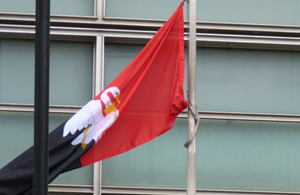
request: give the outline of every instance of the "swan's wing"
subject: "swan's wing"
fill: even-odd
[[[66,122],[64,129],[63,135],[64,137],[71,133],[73,136],[77,131],[81,131],[86,128],[90,125],[91,126],[89,130],[87,131],[85,139],[83,132],[73,140],[72,143],[74,145],[81,143],[83,139],[84,137],[86,144],[93,140],[96,142],[100,139],[104,131],[108,129],[116,120],[118,115],[119,115],[119,111],[113,112],[105,116],[103,116],[101,102],[98,100],[92,100],[87,104],[80,110],[71,118]]]
[[[71,143],[72,145],[76,145],[82,143],[83,137],[84,139],[84,134],[82,133],[76,137]]]
[[[74,115],[67,121],[64,127],[63,136],[64,137],[68,135],[70,132],[73,136],[77,131],[81,131],[85,128],[94,123],[94,117],[93,113],[91,109],[91,105],[93,100],[92,100],[89,102],[84,106]]]
[[[96,142],[98,142],[101,138],[106,129],[108,129],[116,120],[116,118],[114,118],[114,114],[119,114],[118,110],[116,113],[111,113],[105,117],[102,116],[97,118],[97,120],[95,120],[93,124],[88,130],[86,134],[86,136],[84,139],[84,134],[82,133],[73,140],[71,144],[74,145],[76,145],[82,143],[83,139],[87,144],[91,142],[93,140]]]

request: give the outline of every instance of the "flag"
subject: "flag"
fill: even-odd
[[[183,86],[184,76],[184,36],[183,5],[183,1],[170,18],[157,32],[144,48],[128,66],[98,95],[84,106],[72,117],[49,134],[49,183],[62,173],[77,168],[126,152],[159,136],[172,128],[178,114],[187,107],[187,103],[184,98]],[[14,160],[0,170],[0,193],[9,194],[30,194],[32,190],[33,164],[33,148],[30,148]]]

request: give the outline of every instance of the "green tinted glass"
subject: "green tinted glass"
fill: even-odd
[[[68,42],[52,41],[50,48],[50,104],[61,105],[83,105],[91,99],[92,84],[93,50],[93,43],[73,42]],[[0,103],[10,103],[33,104],[34,100],[34,41],[30,40],[22,40],[0,39]]]
[[[295,192],[300,191],[299,183],[300,179],[299,175],[300,171],[299,163],[300,159],[298,152],[300,145],[299,141],[300,137],[300,124],[296,123],[257,122],[211,120],[202,120],[197,138],[197,188],[206,189],[239,190],[266,191],[286,191]]]
[[[50,5],[50,10],[51,14],[58,15],[69,15],[88,16],[93,16],[94,14],[94,0],[51,0]],[[35,14],[35,9],[36,5],[34,0],[24,0],[20,1],[16,0],[12,0],[8,1],[4,0],[0,0],[0,12],[13,13],[28,13]]]
[[[300,90],[298,90],[298,84],[300,81],[300,54],[297,52],[269,51],[257,50],[217,49],[197,49],[197,102],[198,108],[203,111],[241,112],[262,113],[289,114],[300,114]]]

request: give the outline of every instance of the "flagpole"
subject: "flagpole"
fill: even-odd
[[[188,100],[189,104],[188,115],[188,140],[191,140],[187,150],[187,195],[196,195],[196,142],[194,138],[195,130],[195,119],[193,116],[193,111],[197,111],[196,106],[195,100],[196,84],[196,0],[188,0],[189,8],[189,59],[188,82]]]
[[[36,0],[36,26],[35,49],[35,107],[34,116],[34,164],[33,187],[33,195],[46,195],[48,192],[48,140],[49,108],[49,40],[50,18],[50,0]]]

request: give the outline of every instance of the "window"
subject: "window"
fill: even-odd
[[[94,14],[94,0],[75,0],[69,1],[71,0],[53,0],[50,2],[51,10],[51,14],[56,15],[64,15],[89,16],[93,16]],[[1,7],[0,8],[0,12],[9,13],[18,13],[35,14],[35,11],[36,5],[34,0],[26,0],[22,1],[12,0],[10,1],[0,0]]]

